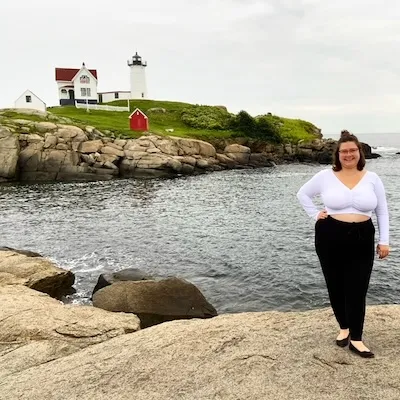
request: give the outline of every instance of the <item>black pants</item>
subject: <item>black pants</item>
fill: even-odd
[[[315,245],[327,286],[331,305],[341,329],[350,329],[351,340],[361,340],[362,336],[365,315],[366,297],[375,254],[374,245],[375,228],[371,220],[357,223],[343,222],[328,216],[327,218],[318,220],[315,226]]]

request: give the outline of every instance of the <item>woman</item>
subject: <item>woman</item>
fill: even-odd
[[[338,141],[334,156],[334,168],[321,171],[301,187],[297,194],[298,199],[308,215],[316,220],[315,229],[315,246],[326,282],[331,305],[340,328],[336,341],[338,346],[344,347],[350,342],[349,349],[362,357],[370,358],[375,356],[365,345],[362,340],[367,292],[375,254],[374,243],[375,228],[371,220],[372,210],[376,213],[379,232],[379,240],[376,251],[381,260],[389,255],[389,218],[385,190],[381,180],[376,173],[365,170],[365,158],[361,145],[356,136],[342,130],[342,136]],[[325,210],[319,211],[311,199],[320,194],[324,205]]]

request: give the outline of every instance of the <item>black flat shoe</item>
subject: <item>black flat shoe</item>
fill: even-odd
[[[336,340],[336,343],[338,346],[343,348],[347,346],[349,342],[349,339],[350,335],[349,335],[345,338],[340,340]]]
[[[366,358],[373,358],[375,354],[370,351],[360,351],[350,342],[349,346],[349,350],[350,350],[361,357]]]

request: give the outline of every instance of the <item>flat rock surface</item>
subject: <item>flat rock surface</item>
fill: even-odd
[[[173,321],[119,337],[94,345],[65,357],[0,378],[1,399],[88,399],[106,400],[133,399],[137,400],[160,399],[263,399],[286,400],[389,399],[398,400],[400,396],[400,306],[372,306],[367,309],[367,319],[364,339],[376,355],[376,359],[363,359],[335,345],[337,327],[331,310],[282,313],[278,312],[248,313],[225,315],[205,320]]]
[[[59,301],[47,295],[28,288],[24,286],[0,286],[0,382],[4,383],[8,379],[7,377],[22,371],[28,371],[35,367],[66,356],[91,345],[105,341],[120,335],[137,331],[139,327],[139,320],[135,315],[109,312],[89,306],[80,306],[64,305]],[[0,399],[4,398],[0,387]]]

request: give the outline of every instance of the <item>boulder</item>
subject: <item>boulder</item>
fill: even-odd
[[[260,153],[251,153],[249,159],[249,164],[250,166],[259,167],[263,167],[263,166],[267,167],[271,167],[274,165],[266,154]]]
[[[226,146],[224,150],[224,153],[250,153],[251,151],[251,149],[249,147],[240,145],[238,144],[233,144]]]
[[[178,153],[175,155],[184,156],[188,156],[199,155],[205,157],[215,157],[216,151],[213,145],[210,143],[195,139],[189,139],[173,137],[170,137],[175,143],[178,148]]]
[[[134,150],[124,150],[124,155],[126,159],[133,160],[139,160],[143,157],[148,155],[147,151],[146,150],[142,151]]]
[[[61,170],[61,167],[65,164],[70,164],[67,162],[67,155],[69,155],[66,150],[49,149],[42,152],[41,164],[39,168],[40,171],[53,172],[57,172]]]
[[[224,154],[217,153],[216,156],[217,160],[223,165],[227,168],[234,168],[237,164],[237,162],[233,159]]]
[[[39,365],[47,363],[69,355],[87,347],[140,329],[138,318],[131,314],[121,314],[111,313],[88,306],[80,306],[64,305],[60,302],[44,294],[25,287],[18,286],[0,286],[0,382],[4,382],[4,378]],[[3,393],[0,397],[4,400]]]
[[[366,159],[374,159],[382,157],[381,156],[381,155],[376,153],[373,153],[369,154],[369,156],[366,156]]]
[[[240,164],[248,164],[250,158],[251,150],[249,147],[240,145],[238,144],[233,144],[226,146],[224,150],[225,155],[236,162]]]
[[[188,164],[194,167],[196,164],[196,158],[189,156],[175,156],[173,157],[176,161],[177,160],[182,164]]]
[[[23,285],[58,298],[66,294],[71,293],[75,278],[72,272],[60,268],[50,261],[35,253],[28,252],[6,248],[0,248],[0,286],[7,285],[14,285],[16,284]]]
[[[99,151],[103,146],[103,144],[102,140],[98,139],[99,140],[94,140],[90,141],[82,142],[80,147],[79,150],[82,153],[95,153]]]
[[[24,255],[28,257],[42,257],[42,255],[38,253],[29,250],[17,249],[12,248],[4,246],[2,247],[0,247],[0,251],[9,251]]]
[[[236,152],[232,153],[226,153],[225,155],[229,158],[238,163],[244,165],[249,163],[250,157],[250,153],[244,152]]]
[[[59,129],[55,133],[57,137],[62,138],[68,141],[72,141],[71,140],[79,135],[80,139],[85,137],[87,138],[82,129],[76,126],[70,125],[59,125]]]
[[[16,178],[18,159],[20,148],[18,136],[14,134],[6,128],[0,125],[0,178],[12,179]]]
[[[169,169],[169,163],[170,157],[167,156],[163,154],[147,154],[147,155],[140,158],[137,163],[137,168],[142,169]]]
[[[210,166],[209,162],[205,159],[198,159],[196,163],[196,166],[201,169],[208,169]]]
[[[125,156],[124,155],[124,151],[116,148],[109,145],[106,145],[100,149],[101,153],[121,157]]]
[[[123,149],[127,142],[127,140],[123,139],[116,139],[115,141],[114,139],[114,144],[118,146],[119,146],[119,148]]]
[[[150,280],[154,278],[143,271],[139,269],[133,268],[127,268],[116,272],[110,273],[100,274],[98,280],[94,289],[93,290],[92,295],[99,290],[116,282],[123,281],[131,281]]]
[[[119,159],[119,157],[115,155],[109,154],[97,154],[99,155],[93,156],[94,160],[99,162],[102,163],[110,162],[111,163],[116,163]]]
[[[41,133],[47,133],[45,132],[51,131],[57,129],[57,125],[51,122],[41,121],[43,122],[36,122],[34,125],[38,132],[39,131]]]
[[[185,174],[191,174],[195,171],[195,167],[193,165],[187,164],[182,164],[182,166],[180,172],[180,173]]]
[[[149,146],[144,145],[142,141],[142,143],[139,143],[133,140],[128,140],[124,148],[125,151],[140,152],[146,152],[149,147]]]
[[[46,149],[49,148],[55,148],[55,147],[57,144],[57,137],[54,135],[50,133],[46,133],[45,136],[44,148]]]
[[[177,145],[175,141],[170,139],[171,138],[165,138],[157,137],[156,139],[152,139],[151,141],[156,149],[157,149],[162,153],[166,155],[168,155],[177,156],[179,150]],[[147,151],[149,152],[152,150],[148,149]]]
[[[135,313],[140,319],[142,328],[144,328],[164,322],[179,319],[202,318],[208,318],[216,316],[217,312],[213,306],[208,302],[198,288],[194,285],[182,279],[174,278],[168,278],[159,281],[147,280],[132,282],[117,282],[109,286],[102,288],[93,295],[93,305],[109,311]]]
[[[41,136],[37,134],[30,134],[26,135],[26,141],[29,143],[39,143],[45,140],[44,139],[42,136]]]

